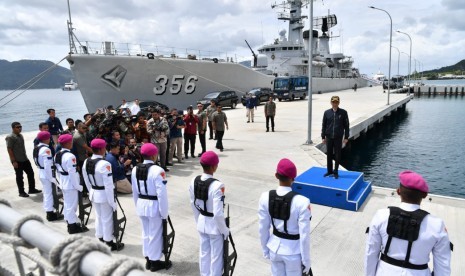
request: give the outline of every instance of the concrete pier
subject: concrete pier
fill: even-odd
[[[421,86],[414,86],[413,89],[415,95],[418,96],[434,96],[438,95],[449,96],[464,96],[465,94],[465,86],[461,85],[438,86],[434,85],[425,85]]]
[[[387,94],[383,93],[382,86],[335,92],[313,95],[311,137],[314,145],[306,145],[307,135],[307,101],[281,102],[276,101],[277,108],[275,132],[266,132],[263,104],[256,110],[254,123],[246,123],[246,109],[241,106],[234,110],[224,109],[228,117],[229,127],[224,136],[224,152],[218,152],[220,159],[219,167],[215,177],[225,183],[225,202],[230,205],[231,229],[237,247],[238,257],[235,275],[271,275],[270,262],[263,258],[258,233],[258,200],[261,193],[277,187],[277,181],[274,176],[277,162],[286,156],[295,162],[299,173],[313,166],[326,166],[326,157],[316,146],[321,143],[321,123],[324,110],[330,108],[330,97],[337,94],[341,99],[340,107],[347,110],[351,124],[351,137],[355,138],[397,110],[404,107],[412,97],[405,94],[390,94],[390,105],[387,105]],[[366,230],[376,210],[401,203],[393,189],[374,187],[373,192],[358,212],[349,211],[313,204],[311,227],[311,255],[313,275],[363,275]],[[192,178],[201,173],[199,158],[188,158],[184,164],[176,164],[167,175],[170,213],[176,233],[172,256],[173,266],[169,271],[159,271],[164,275],[198,275],[198,248],[199,240],[189,202],[188,187]],[[462,275],[465,270],[465,236],[462,229],[465,224],[465,200],[432,195],[421,206],[429,212],[444,219],[451,240],[455,245],[452,257],[452,275]],[[43,215],[42,195],[32,195],[28,198],[18,198],[14,172],[7,155],[5,141],[0,142],[0,151],[4,157],[0,158],[0,197],[9,200],[19,213]],[[141,246],[141,223],[135,212],[134,203],[131,195],[122,195],[120,199],[128,219],[124,242],[127,246],[115,255],[130,256],[144,262]],[[10,249],[0,245],[1,262],[14,270],[15,262]],[[65,222],[46,223],[57,231],[67,235]],[[36,133],[24,133],[30,156],[32,154],[32,141]],[[84,234],[93,238],[95,233],[94,222],[95,214],[92,213],[88,226],[91,230]],[[216,150],[214,140],[207,140],[207,150]],[[41,187],[36,173],[37,188]],[[200,146],[198,141],[196,148],[199,153]],[[56,114],[63,118],[67,114]],[[396,184],[399,179],[391,179]],[[1,141],[6,135],[1,135]],[[44,118],[37,118],[38,122]]]

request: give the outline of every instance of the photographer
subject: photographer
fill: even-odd
[[[150,136],[147,130],[147,123],[145,114],[143,112],[139,112],[137,115],[137,121],[134,125],[133,127],[133,131],[135,134],[136,139],[137,143],[142,143],[144,139],[150,140]]]
[[[126,177],[125,170],[125,166],[131,164],[131,160],[127,160],[123,163],[120,162],[120,145],[117,143],[111,143],[110,146],[110,150],[108,154],[106,154],[105,159],[111,164],[113,176],[113,182],[116,188],[118,193],[132,193],[132,188],[131,184]]]
[[[142,160],[140,152],[140,145],[137,144],[135,138],[130,138],[128,144],[129,145],[124,148],[124,152],[120,157],[120,162],[124,164],[126,164],[125,167],[126,178],[130,181],[131,181],[131,174],[132,170],[137,164],[142,162]],[[126,162],[127,160],[131,160],[130,164]]]
[[[178,162],[182,163],[182,129],[185,128],[185,124],[182,118],[178,114],[177,109],[172,109],[171,114],[168,121],[170,128],[170,147],[168,161],[167,165],[172,165],[173,161],[174,151],[176,150]]]
[[[166,166],[166,157],[167,141],[167,137],[169,134],[169,126],[167,121],[165,118],[161,117],[161,113],[160,109],[152,109],[152,117],[147,123],[147,131],[150,135],[151,140],[150,141],[157,146],[159,153],[160,166],[167,172],[170,170]]]
[[[186,125],[184,132],[184,150],[185,158],[188,159],[189,147],[189,143],[190,145],[190,149],[191,157],[195,159],[195,146],[197,130],[197,126],[199,121],[197,116],[193,114],[193,108],[194,107],[190,106],[187,109],[187,113],[184,117],[184,121]]]

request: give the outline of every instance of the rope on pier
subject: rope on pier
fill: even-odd
[[[144,270],[144,267],[138,262],[134,260],[125,258],[116,258],[116,259],[109,263],[104,266],[99,272],[98,276],[124,276],[128,274],[130,270],[137,269]]]
[[[31,220],[36,220],[42,223],[43,223],[43,219],[40,216],[36,215],[26,215],[28,216],[21,217],[13,227],[11,231],[11,234],[17,237],[20,237],[20,230],[23,224],[28,221]],[[24,246],[29,248],[33,248],[31,246],[26,243],[25,242]]]
[[[11,208],[11,204],[6,199],[0,198],[0,204],[2,204],[6,205]]]

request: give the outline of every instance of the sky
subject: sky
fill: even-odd
[[[275,1],[261,0],[105,0],[70,0],[72,21],[76,36],[81,41],[101,42],[106,41],[135,44],[146,44],[223,52],[234,55],[241,60],[250,59],[251,53],[244,41],[246,39],[255,51],[262,45],[272,43],[281,29],[287,29],[287,22],[277,21],[277,11],[270,8]],[[408,58],[410,43],[407,36],[396,32],[400,30],[409,34],[412,39],[412,72],[415,68],[415,58],[418,71],[434,69],[454,64],[465,58],[465,25],[462,20],[465,13],[465,0],[391,0],[387,1],[361,0],[318,0],[313,3],[313,16],[336,14],[339,24],[331,29],[333,37],[330,43],[332,53],[342,52],[355,60],[354,66],[360,69],[361,73],[370,76],[380,71],[388,75],[390,19],[383,11],[367,8],[373,6],[388,11],[393,21],[392,45],[400,50],[400,58],[397,50],[393,48],[391,76],[397,73],[399,59],[399,74],[408,73]],[[66,0],[1,0],[0,8],[0,58],[12,61],[27,59],[59,61],[66,56],[69,51],[67,28],[68,13]],[[60,65],[70,68],[64,60]],[[309,14],[308,10],[304,10],[304,14]],[[308,19],[305,23],[308,29]]]

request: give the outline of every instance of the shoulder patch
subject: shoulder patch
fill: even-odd
[[[50,155],[51,153],[51,151],[49,150],[47,150],[45,151],[47,155]]]
[[[221,191],[224,196],[225,188],[226,187],[222,187],[221,190]]]
[[[106,166],[106,169],[109,171],[111,171],[111,166]]]
[[[307,208],[310,212],[311,210],[311,204],[309,204]]]
[[[75,164],[76,162],[76,158],[72,158],[72,163]]]
[[[160,174],[163,179],[166,179],[166,174],[163,170]],[[166,184],[165,182],[164,184]]]

